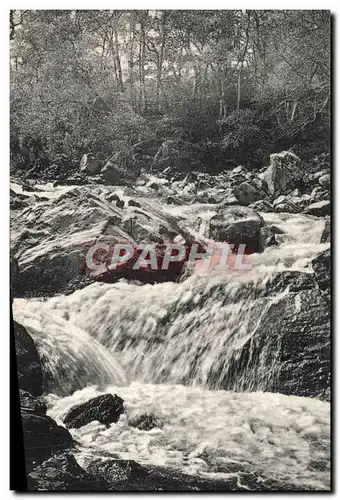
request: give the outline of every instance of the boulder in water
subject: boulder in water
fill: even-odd
[[[281,195],[276,199],[274,200],[273,205],[274,211],[280,213],[284,212],[293,213],[298,213],[300,210],[298,206],[294,203],[292,199],[287,196],[283,195]]]
[[[19,389],[20,402],[20,406],[21,410],[27,412],[34,413],[38,415],[46,415],[47,407],[45,403],[39,398],[33,397],[29,392]]]
[[[321,201],[325,201],[325,200],[329,199],[329,193],[327,190],[323,190],[321,186],[316,186],[312,191],[310,197],[310,202],[313,203]]]
[[[26,466],[28,471],[32,470],[39,464],[48,459],[50,456],[59,451],[70,447],[73,443],[72,437],[68,430],[61,426],[58,426],[52,418],[44,414],[33,412],[29,409],[21,408],[21,414],[23,431]]]
[[[116,423],[119,419],[120,416],[124,411],[123,401],[118,395],[106,394],[91,399],[85,403],[75,406],[69,410],[63,419],[63,420],[67,428],[78,428],[83,426],[94,420],[98,421],[107,426],[112,423]]]
[[[331,258],[330,249],[327,249],[312,261],[312,267],[314,271],[316,276],[316,280],[321,290],[330,290],[331,268]]]
[[[257,252],[260,247],[260,228],[263,226],[264,222],[261,216],[256,212],[248,208],[239,206],[235,206],[231,207],[226,207],[219,209],[216,215],[211,219],[210,226],[210,238],[217,242],[227,242],[234,245],[236,249],[241,244],[246,244],[245,253],[250,253]]]
[[[325,221],[325,226],[322,234],[321,237],[320,243],[330,242],[330,234],[331,230],[330,219],[328,216]]]
[[[15,321],[13,321],[16,353],[19,388],[25,391],[27,391],[34,396],[39,396],[43,394],[42,374],[39,356],[33,340],[24,327]]]
[[[156,427],[160,428],[163,427],[163,423],[161,419],[151,413],[145,413],[140,415],[136,415],[135,417],[129,418],[128,422],[129,426],[139,428],[137,429],[148,431]]]
[[[109,483],[95,475],[91,475],[79,466],[73,455],[69,453],[63,453],[49,459],[44,462],[28,475],[28,491],[109,491]]]
[[[127,483],[133,480],[137,480],[146,476],[149,474],[148,470],[133,460],[109,459],[108,460],[96,459],[87,466],[87,471],[97,477],[107,481],[115,488],[122,483]]]
[[[300,169],[300,158],[295,154],[289,151],[283,151],[283,152],[270,155],[270,165],[263,174],[263,177],[266,182],[271,193],[279,193],[277,192],[285,193],[299,186],[303,175]]]

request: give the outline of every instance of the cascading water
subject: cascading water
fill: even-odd
[[[281,270],[312,272],[307,266],[314,257],[330,244],[319,244],[324,225],[324,220],[302,215],[262,214],[266,221],[282,230],[280,246],[267,248],[263,253],[251,256],[252,267],[250,271],[229,271],[223,274],[194,274],[179,284],[170,282],[144,286],[123,281],[113,284],[95,283],[68,296],[58,296],[45,301],[38,299],[16,299],[13,306],[15,319],[27,327],[37,345],[43,363],[51,415],[59,421],[68,408],[105,390],[119,394],[125,401],[129,414],[154,413],[164,422],[163,427],[147,432],[128,426],[125,417],[117,424],[108,429],[95,422],[73,432],[81,447],[78,458],[84,464],[88,456],[115,456],[137,460],[141,463],[172,466],[191,473],[222,477],[226,475],[252,472],[292,481],[297,486],[325,489],[329,487],[328,457],[327,444],[329,440],[329,404],[313,399],[259,392],[229,392],[217,390],[222,388],[234,391],[265,391],[272,387],[281,368],[277,358],[281,338],[273,332],[263,340],[261,333],[262,320],[276,307],[285,301],[290,292],[290,283],[285,284],[276,292],[275,281]],[[196,217],[200,207],[189,207],[187,217]],[[243,369],[234,370],[240,360]],[[129,386],[124,371],[132,382]]]
[[[73,338],[79,339],[74,355],[83,341],[80,332],[84,330],[84,338],[89,335],[98,342],[92,343],[98,349],[98,344],[105,346],[105,355],[114,357],[130,375],[131,379],[145,382],[193,384],[209,388],[226,388],[236,390],[266,390],[273,386],[273,380],[280,367],[276,361],[279,339],[274,333],[255,357],[255,346],[262,320],[276,304],[283,300],[289,292],[289,283],[278,293],[268,293],[272,282],[277,276],[279,270],[301,270],[308,272],[307,263],[329,244],[319,244],[324,221],[303,216],[264,215],[284,231],[286,239],[279,248],[271,247],[261,254],[252,256],[252,270],[241,271],[231,270],[221,275],[194,275],[181,283],[166,283],[140,286],[122,281],[116,284],[94,284],[67,297],[62,296],[43,301],[38,299],[17,301],[14,310],[25,311],[28,318],[40,314],[44,320],[42,328],[45,343],[51,338],[58,354],[53,354],[54,347],[48,350],[50,356],[63,358],[61,350],[67,347]],[[231,365],[235,365],[248,341],[250,342],[250,359],[243,371],[235,376],[230,369]],[[65,365],[59,366],[57,361],[53,369],[62,370]]]
[[[25,326],[34,341],[39,353],[44,375],[44,387],[47,392],[51,391],[57,394],[67,395],[89,384],[93,384],[104,389],[108,384],[127,385],[126,375],[110,352],[92,338],[83,330],[52,312],[46,313],[42,307],[27,307],[27,301],[18,298],[15,304],[15,316],[18,322]]]

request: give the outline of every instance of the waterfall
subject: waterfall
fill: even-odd
[[[24,326],[32,337],[38,350],[44,375],[44,387],[46,392],[52,392],[62,395],[67,395],[90,384],[96,385],[100,388],[104,388],[109,384],[113,383],[119,386],[127,384],[127,379],[123,370],[109,351],[87,333],[62,317],[50,311],[47,313],[42,306],[44,302],[38,303],[17,298],[14,303],[15,319]]]
[[[85,387],[89,383],[102,385],[106,382],[119,385],[126,381],[120,364],[132,380],[148,383],[166,383],[201,386],[211,389],[230,389],[239,391],[270,390],[280,369],[277,358],[280,342],[280,336],[274,331],[264,339],[261,330],[262,320],[280,303],[284,304],[290,289],[289,283],[281,286],[278,293],[272,285],[280,270],[311,271],[306,265],[321,250],[329,245],[318,243],[324,222],[312,217],[287,215],[265,214],[271,222],[282,228],[285,238],[280,246],[268,248],[265,253],[252,256],[252,271],[231,270],[222,275],[194,275],[180,283],[169,282],[142,286],[121,281],[115,284],[95,283],[66,297],[61,295],[45,301],[38,299],[14,301],[14,313],[18,321],[33,329],[32,336],[36,342],[47,373],[48,384],[53,384],[66,393],[70,389]]]

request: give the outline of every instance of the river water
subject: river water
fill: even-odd
[[[73,405],[105,392],[116,393],[124,399],[127,414],[108,429],[96,422],[71,432],[80,445],[77,457],[81,465],[90,456],[102,457],[107,455],[136,460],[140,463],[174,467],[187,473],[222,478],[243,472],[253,472],[301,487],[320,489],[329,489],[329,403],[313,399],[266,392],[268,384],[279,368],[275,341],[270,339],[260,356],[235,379],[226,379],[225,373],[242,346],[256,336],[261,320],[275,303],[280,302],[289,291],[289,287],[263,300],[260,293],[280,270],[312,271],[309,262],[330,244],[319,244],[324,225],[324,219],[298,214],[261,214],[267,222],[281,229],[280,245],[251,256],[252,270],[232,270],[216,275],[195,272],[180,283],[169,282],[143,286],[122,280],[114,284],[95,283],[68,296],[59,296],[48,299],[16,299],[13,306],[15,319],[26,327],[36,342],[41,357],[48,389],[46,395],[50,415],[60,422],[64,413]],[[152,413],[163,425],[148,431],[142,431],[128,425],[128,417]],[[209,206],[167,207],[170,214],[185,216],[189,225],[195,216],[209,212]]]

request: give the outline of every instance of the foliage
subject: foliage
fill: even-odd
[[[37,165],[48,166],[62,155],[75,165],[84,153],[91,152],[107,157],[117,152],[122,152],[127,164],[132,160],[131,147],[144,139],[155,138],[161,141],[181,139],[194,145],[201,153],[201,163],[210,166],[252,162],[261,165],[265,155],[283,148],[293,147],[309,157],[328,149],[330,104],[330,14],[325,11],[98,11],[14,10],[10,14],[11,64],[11,162],[13,168],[28,169]]]

